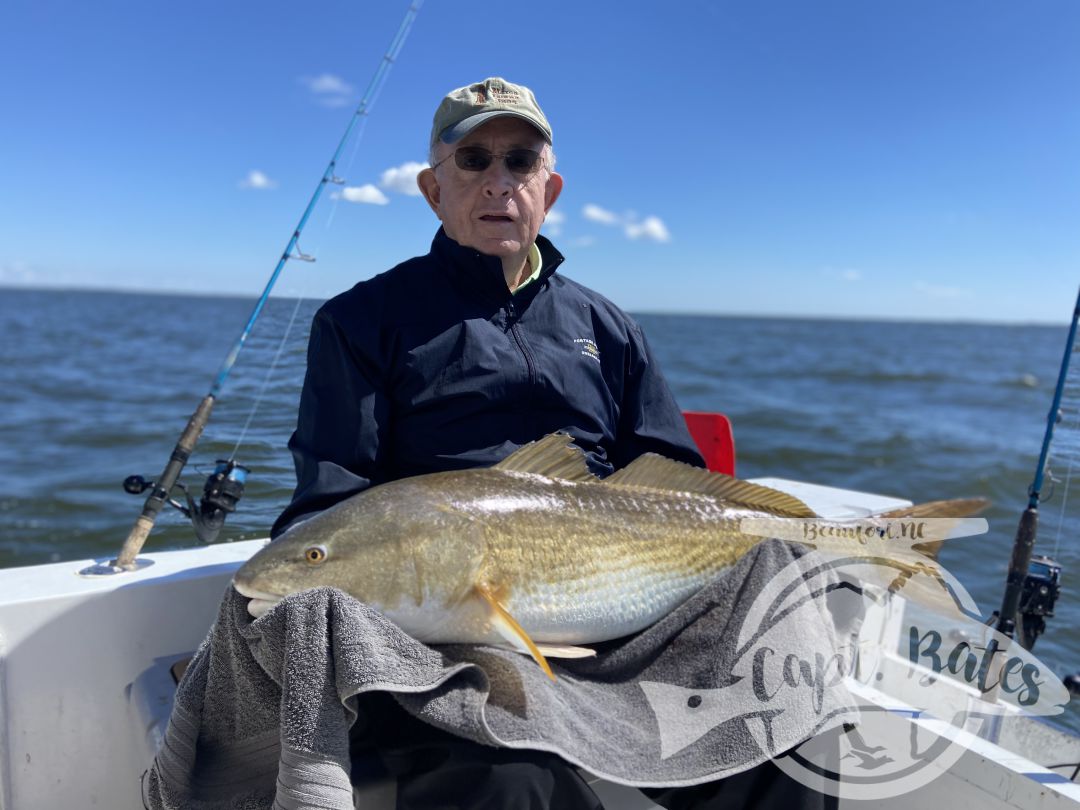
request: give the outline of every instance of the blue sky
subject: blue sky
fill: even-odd
[[[437,224],[422,198],[399,192],[410,165],[424,161],[433,108],[448,90],[495,74],[532,86],[553,125],[560,170],[567,183],[548,232],[568,258],[564,271],[631,310],[1051,322],[1067,321],[1080,281],[1080,114],[1075,83],[1080,75],[1080,5],[1072,0],[1020,3],[991,0],[761,0],[711,3],[555,2],[540,4],[426,0],[354,152],[349,148],[341,166],[353,199],[381,199],[385,204],[323,199],[300,244],[318,263],[289,263],[276,292],[323,298],[427,249]],[[7,0],[0,12],[0,283],[258,294],[261,290],[407,7],[401,0],[370,2],[66,2]]]

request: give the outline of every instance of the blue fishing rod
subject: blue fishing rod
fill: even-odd
[[[1011,638],[1019,631],[1019,642],[1025,649],[1031,649],[1037,638],[1045,629],[1045,616],[1051,616],[1056,599],[1060,592],[1060,566],[1048,557],[1032,557],[1038,526],[1038,508],[1041,497],[1049,452],[1055,426],[1061,419],[1061,404],[1080,318],[1080,293],[1078,293],[1051,408],[1048,415],[1046,428],[1033,482],[1030,487],[1028,504],[1021,516],[1015,538],[1002,605],[997,617],[996,630]]]
[[[232,459],[218,462],[215,471],[207,480],[202,499],[198,505],[178,480],[208,421],[215,402],[287,262],[291,259],[313,263],[314,259],[299,248],[299,238],[326,186],[331,183],[344,184],[335,174],[337,162],[356,126],[368,115],[410,31],[423,0],[412,0],[396,33],[366,89],[304,211],[248,320],[217,373],[209,391],[199,404],[182,432],[162,473],[156,481],[147,482],[140,476],[132,476],[125,480],[124,489],[133,494],[150,493],[117,558],[109,566],[97,567],[113,572],[137,569],[137,556],[154,525],[156,518],[167,503],[175,507],[192,519],[199,539],[211,543],[223,525],[226,516],[233,511],[242,493],[247,470]],[[172,490],[178,485],[184,490],[188,502],[186,507],[172,499]]]
[[[982,666],[982,678],[987,684],[991,667],[997,668],[997,674],[993,679],[1000,683],[1002,662],[994,661],[1014,643],[1029,651],[1045,629],[1045,617],[1051,616],[1060,591],[1061,566],[1047,556],[1032,556],[1038,527],[1038,510],[1054,428],[1061,418],[1061,404],[1080,317],[1080,292],[1078,292],[1067,340],[1033,482],[1028,491],[1029,499],[1018,525],[1008,571],[1005,592],[1001,607],[991,619],[999,636],[991,637],[987,643]],[[1002,727],[1002,714],[993,714],[980,731],[980,736],[995,742],[999,740]],[[1063,679],[1070,692],[1080,692],[1080,674]],[[989,695],[996,701],[997,685],[984,692],[984,700]],[[1002,636],[1010,640],[1003,643],[998,639]]]

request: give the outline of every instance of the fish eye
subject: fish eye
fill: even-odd
[[[324,562],[328,555],[324,546],[316,545],[306,549],[304,553],[305,559],[309,564],[316,565]]]

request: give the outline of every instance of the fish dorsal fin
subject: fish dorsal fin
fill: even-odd
[[[553,478],[577,482],[596,482],[597,478],[588,468],[583,451],[573,443],[572,437],[564,433],[552,433],[541,439],[525,445],[495,465],[494,469],[507,471],[531,473]]]
[[[601,481],[604,486],[628,487],[675,492],[687,492],[711,496],[748,508],[791,517],[817,517],[815,513],[800,500],[786,493],[721,474],[712,472],[651,453],[646,453],[627,466]]]

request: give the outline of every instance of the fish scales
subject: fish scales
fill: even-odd
[[[543,501],[558,504],[550,514],[526,507],[492,512],[463,498],[454,502],[458,509],[475,513],[485,528],[489,557],[487,569],[493,578],[523,584],[554,585],[567,592],[579,587],[594,593],[597,578],[610,577],[633,587],[637,579],[654,573],[664,580],[681,573],[696,579],[710,577],[739,558],[757,539],[738,534],[738,517],[729,520],[722,505],[708,496],[631,491],[608,491],[596,485],[548,481]],[[504,481],[496,471],[478,471],[476,478],[487,478],[490,485],[504,490],[516,488],[514,500],[523,503],[538,484],[531,480]],[[734,545],[724,540],[742,538],[746,542]],[[739,517],[750,513],[739,509]]]
[[[496,470],[482,470],[453,480],[459,491],[443,491],[453,508],[482,526],[487,550],[479,578],[504,585],[504,605],[537,641],[576,642],[616,637],[656,620],[738,559],[758,539],[738,535],[736,519],[724,517],[724,507],[709,496],[608,489],[589,483],[571,483],[521,473],[511,478]]]

